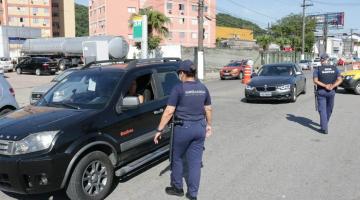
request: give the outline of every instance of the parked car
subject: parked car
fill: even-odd
[[[321,62],[320,58],[315,58],[312,63],[313,68],[315,68],[321,66]]]
[[[43,74],[55,74],[58,70],[58,68],[57,63],[50,59],[45,57],[30,57],[22,59],[16,66],[16,71],[18,74],[27,73],[31,73],[35,74],[39,76]]]
[[[296,101],[298,95],[306,93],[306,78],[298,65],[291,63],[287,63],[285,64],[271,64],[262,66],[259,71],[256,75],[254,74],[250,82],[245,89],[245,96],[247,101],[260,100],[288,100],[292,102]]]
[[[353,70],[345,72],[344,72],[341,74],[343,78],[343,81],[340,87],[344,88],[346,91],[355,92],[355,94],[360,95],[360,70]]]
[[[337,63],[337,65],[345,65],[346,63],[345,64],[345,59],[341,58],[340,58]]]
[[[3,69],[3,72],[12,72],[14,69],[13,64],[10,58],[7,58],[4,57],[0,58],[0,68]]]
[[[332,58],[329,58],[329,64],[331,65],[335,65],[336,66],[338,62],[338,58],[334,57],[330,57]]]
[[[233,61],[223,67],[220,71],[220,78],[221,80],[230,79],[242,79],[244,74],[244,67],[246,66],[247,60],[244,60],[240,61]]]
[[[3,75],[4,74],[0,74],[0,116],[2,116],[17,109],[18,109],[18,105],[15,99],[15,94],[14,90]],[[1,177],[0,179],[0,184],[1,182]],[[1,152],[1,148],[0,150]]]
[[[34,104],[51,88],[57,83],[61,81],[69,75],[75,71],[79,70],[81,68],[71,68],[64,71],[58,75],[49,83],[41,86],[35,87],[32,91],[30,95],[30,104]]]
[[[298,65],[302,68],[300,69],[307,70],[311,70],[312,68],[312,62],[309,60],[300,60],[299,64]]]
[[[172,88],[179,83],[177,71],[180,59],[165,59],[136,60],[126,64],[102,61],[102,65],[96,65],[73,72],[60,82],[50,89],[36,105],[30,105],[6,116],[0,120],[0,190],[18,194],[34,194],[45,193],[65,189],[67,196],[72,200],[82,200],[87,199],[102,200],[109,194],[116,176],[123,177],[156,160],[168,156],[171,126],[164,130],[164,134],[159,144],[154,144],[153,139]],[[136,81],[136,94],[144,94],[144,102],[140,104],[139,96],[130,96],[129,92],[133,86]]]

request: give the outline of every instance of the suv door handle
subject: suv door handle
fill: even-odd
[[[154,113],[154,115],[156,115],[160,114],[164,112],[164,109],[162,108],[158,110],[156,110],[152,113]]]

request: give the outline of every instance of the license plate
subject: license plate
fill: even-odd
[[[56,71],[56,69],[51,69],[51,71]]]
[[[260,97],[271,97],[272,95],[272,93],[270,92],[260,92]]]
[[[230,73],[224,73],[225,77],[226,76],[230,75]]]

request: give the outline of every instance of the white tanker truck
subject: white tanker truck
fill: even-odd
[[[127,55],[129,50],[129,46],[123,37],[117,36],[91,36],[89,37],[63,38],[52,38],[30,39],[26,40],[22,47],[22,52],[23,56],[28,57],[33,57],[38,56],[51,58],[56,60],[58,64],[60,70],[64,70],[69,67],[77,66],[79,64],[83,62],[84,43],[93,42],[101,42],[106,44],[105,50],[109,53],[108,57],[111,59],[118,59],[125,58]]]

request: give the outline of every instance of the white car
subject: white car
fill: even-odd
[[[312,62],[309,60],[300,60],[299,64],[298,62],[299,67],[301,67],[301,69],[306,70],[310,70],[312,67]]]
[[[3,72],[10,72],[14,71],[14,67],[12,62],[10,58],[8,58],[2,57],[4,58],[0,58],[0,70],[1,68]]]
[[[315,58],[312,63],[313,68],[314,67],[318,67],[321,66],[321,62],[320,58]]]
[[[15,99],[15,94],[13,89],[11,86],[2,74],[0,74],[0,116],[18,109],[18,105]]]

